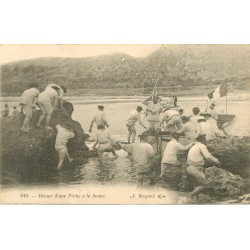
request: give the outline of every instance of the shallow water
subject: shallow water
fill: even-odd
[[[86,159],[85,163],[80,166],[69,168],[64,168],[59,171],[53,170],[45,173],[42,179],[30,177],[31,178],[26,178],[25,183],[33,185],[56,184],[99,184],[103,185],[110,184],[122,184],[135,185],[135,169],[129,158],[127,158],[127,153],[121,150],[116,153],[120,156],[115,160],[112,159],[112,154],[108,154],[104,155],[103,164],[99,163],[97,158]],[[115,140],[126,141],[127,137],[126,120],[130,111],[140,105],[142,100],[134,99],[127,102],[105,103],[104,105],[107,118],[110,125],[109,131]],[[228,114],[235,114],[237,117],[234,127],[232,131],[232,135],[243,136],[250,136],[250,101],[231,101],[227,106]],[[71,100],[74,105],[74,112],[72,118],[80,122],[85,132],[88,133],[90,122],[94,113],[96,112],[98,104],[102,104],[102,102],[96,103],[84,103],[84,97],[82,98]],[[184,115],[190,115],[194,106],[198,106],[203,112],[205,108],[204,99],[198,98],[179,98],[178,103],[180,106],[184,108]],[[225,113],[225,104],[222,100],[216,107],[218,113]],[[18,105],[16,100],[8,100],[9,106]],[[137,124],[136,127],[138,134],[144,131]],[[86,144],[91,148],[93,143]],[[140,115],[143,121],[144,114]],[[94,126],[93,130],[93,134],[96,129]],[[147,124],[146,119],[143,123]],[[3,102],[1,102],[1,106],[3,106]]]

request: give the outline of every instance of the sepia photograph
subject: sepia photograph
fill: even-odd
[[[169,204],[173,205],[198,204],[250,204],[250,45],[196,44],[102,44],[76,45],[52,44],[48,45],[4,44],[0,46],[1,59],[0,84],[1,88],[0,103],[1,112],[0,149],[0,204]]]

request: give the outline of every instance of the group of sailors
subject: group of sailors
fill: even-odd
[[[181,173],[182,165],[178,160],[178,155],[183,151],[188,151],[186,160],[187,166],[186,171],[194,183],[195,187],[191,195],[192,198],[207,188],[208,182],[204,173],[204,165],[206,160],[217,166],[221,165],[218,159],[212,156],[209,152],[206,146],[207,141],[215,139],[217,136],[224,137],[228,136],[222,129],[223,122],[219,120],[216,112],[214,103],[201,115],[198,107],[193,107],[191,116],[183,116],[184,110],[175,106],[171,107],[164,107],[160,104],[161,99],[154,95],[143,102],[146,107],[145,115],[143,119],[141,118],[142,106],[137,106],[137,108],[131,111],[127,120],[126,124],[128,131],[128,143],[115,142],[108,131],[104,127],[109,127],[103,105],[98,106],[98,113],[94,116],[90,126],[89,132],[92,132],[93,123],[97,123],[96,141],[93,147],[95,149],[98,144],[98,153],[101,154],[105,152],[112,152],[116,159],[118,157],[115,152],[115,146],[119,145],[119,147],[128,152],[128,155],[132,157],[136,171],[137,186],[141,186],[145,184],[151,184],[156,180],[154,164],[156,153],[148,141],[148,137],[147,133],[140,134],[140,141],[135,143],[136,131],[136,121],[144,128],[153,131],[157,135],[159,130],[169,132],[173,138],[166,146],[161,162],[161,172],[160,179],[164,179],[166,175],[169,176],[168,172]],[[179,142],[180,134],[184,134],[186,140],[184,145]],[[144,124],[145,117],[147,120],[148,127]]]
[[[145,126],[143,122],[146,117],[148,124],[148,129],[154,129],[172,133],[173,132],[177,132],[181,134],[184,134],[187,141],[191,141],[195,139],[199,134],[205,134],[207,139],[208,140],[212,140],[218,137],[227,137],[228,135],[223,128],[224,120],[218,120],[218,116],[215,107],[215,103],[212,103],[202,115],[198,107],[194,107],[192,110],[193,115],[189,116],[183,115],[184,111],[182,108],[173,106],[167,107],[163,107],[160,102],[160,98],[156,96],[153,96],[143,102],[146,108],[145,116],[143,120],[140,118],[140,114],[143,109],[140,105],[134,110],[132,110],[130,114],[126,124],[128,128],[129,133],[128,138],[128,143],[135,141],[136,130],[135,129],[135,125],[137,121],[141,126],[145,128]]]
[[[207,183],[204,173],[204,159],[210,160],[216,165],[220,165],[220,162],[209,153],[206,147],[206,141],[213,140],[216,136],[227,137],[226,133],[221,130],[223,122],[219,121],[213,102],[204,114],[200,114],[200,110],[197,106],[192,109],[193,115],[189,116],[183,116],[184,110],[177,106],[177,98],[172,98],[173,104],[165,107],[161,103],[161,99],[157,96],[153,96],[142,102],[146,107],[144,118],[142,120],[140,115],[143,108],[140,106],[130,112],[126,124],[128,131],[128,143],[115,142],[112,137],[108,129],[109,125],[104,110],[104,106],[100,105],[90,124],[89,131],[91,134],[95,122],[97,127],[95,142],[92,149],[97,147],[99,160],[101,160],[103,152],[112,152],[115,158],[118,157],[115,151],[119,147],[127,151],[132,158],[136,169],[137,186],[141,186],[148,181],[152,182],[154,178],[154,158],[156,153],[147,141],[147,136],[144,132],[140,136],[140,142],[135,142],[136,134],[136,121],[145,129],[152,130],[158,133],[157,131],[163,131],[170,132],[172,139],[167,145],[162,158],[161,165],[161,173],[160,178],[164,178],[167,172],[180,167],[178,160],[178,154],[182,151],[188,151],[187,162],[187,172],[193,178],[196,183],[196,187],[191,195],[193,196],[200,192],[206,187]],[[38,106],[42,112],[38,120],[36,127],[41,128],[45,119],[45,130],[51,130],[50,122],[53,111],[58,108],[64,110],[63,103],[64,94],[67,92],[65,87],[54,84],[48,84],[42,93],[39,90],[38,85],[32,84],[29,89],[25,90],[22,95],[20,103],[21,111],[25,113],[25,118],[21,130],[27,133],[31,130],[31,122],[34,110]],[[74,137],[74,133],[67,122],[62,122],[56,125],[57,133],[55,148],[59,155],[58,170],[62,167],[65,157],[71,162],[73,160],[69,155],[67,147],[67,143],[69,139]],[[184,134],[186,139],[186,145],[182,145],[179,140],[181,134]],[[149,126],[144,125],[145,117]]]
[[[63,103],[64,94],[68,91],[66,89],[64,86],[60,86],[56,84],[48,84],[44,90],[41,93],[37,84],[31,84],[30,87],[23,92],[20,99],[20,113],[15,106],[12,113],[12,117],[17,116],[20,114],[25,114],[25,118],[22,125],[21,130],[24,133],[28,133],[32,130],[32,126],[35,111],[39,108],[42,112],[35,127],[38,128],[43,128],[43,123],[45,123],[45,127],[46,131],[50,131],[53,129],[50,125],[52,114],[55,109],[60,109],[65,110]],[[67,122],[62,121],[61,123],[56,125],[57,135],[55,144],[55,148],[59,155],[58,169],[62,167],[65,158],[66,156],[70,163],[73,159],[70,158],[66,145],[69,139],[74,137],[74,133]],[[2,117],[9,117],[9,111],[8,104],[5,104],[5,108],[2,112]]]

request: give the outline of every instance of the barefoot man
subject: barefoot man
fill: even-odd
[[[148,129],[143,124],[140,117],[140,112],[143,110],[141,106],[138,106],[136,109],[131,111],[128,119],[126,125],[128,129],[129,134],[128,137],[128,143],[130,143],[131,137],[132,135],[132,143],[136,142],[135,141],[136,131],[135,127],[135,123],[138,121],[139,124],[146,129]]]

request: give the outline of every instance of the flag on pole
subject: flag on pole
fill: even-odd
[[[227,83],[222,83],[224,84],[219,85],[216,89],[208,94],[208,96],[211,100],[212,98],[217,99],[227,95]]]

